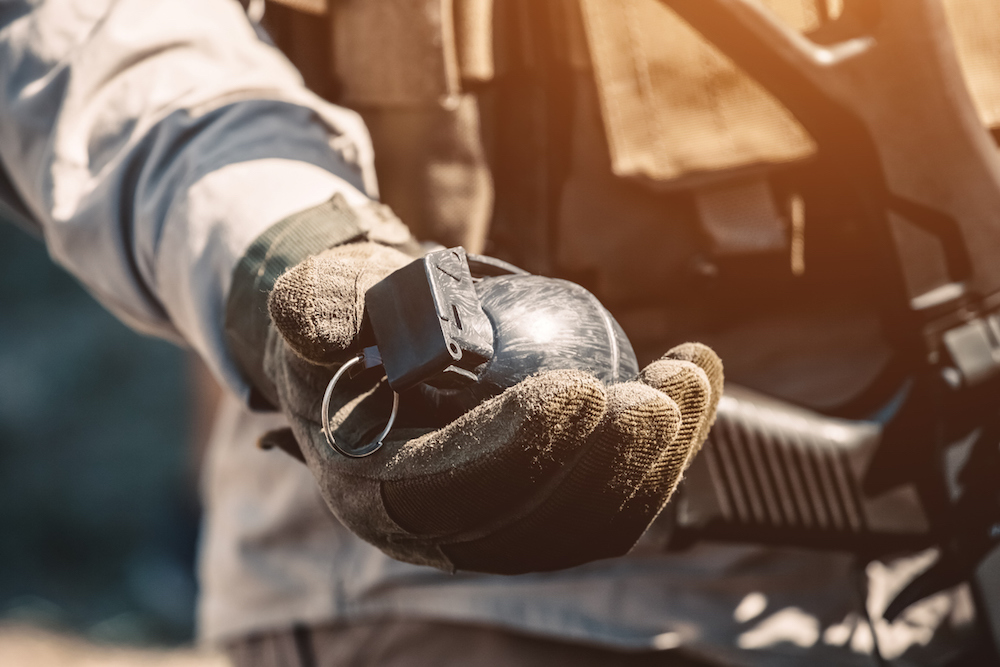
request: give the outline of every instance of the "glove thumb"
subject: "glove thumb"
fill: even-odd
[[[365,294],[370,287],[395,270],[410,262],[411,258],[398,250],[369,242],[342,245],[308,258],[290,269],[276,280],[268,302],[269,313],[278,332],[296,354],[314,364],[329,365],[342,359],[344,351],[353,345],[362,327]]]

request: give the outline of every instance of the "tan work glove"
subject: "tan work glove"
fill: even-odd
[[[533,376],[449,423],[441,423],[416,390],[402,395],[402,415],[381,449],[368,458],[350,459],[330,449],[321,429],[321,397],[335,369],[358,351],[366,289],[413,258],[379,244],[363,242],[345,244],[304,260],[277,279],[268,303],[273,325],[268,336],[264,368],[305,460],[332,512],[353,532],[397,559],[444,569],[510,574],[560,569],[626,553],[667,503],[691,457],[702,444],[713,421],[723,382],[722,364],[710,349],[697,343],[681,345],[642,371],[637,381],[605,386],[593,376],[577,371],[554,371]],[[331,409],[336,436],[350,443],[366,442],[385,424],[392,393],[376,369],[337,387]],[[295,449],[286,438],[284,449]]]

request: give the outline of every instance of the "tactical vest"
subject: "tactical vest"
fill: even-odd
[[[575,280],[598,294],[625,327],[644,363],[677,342],[696,338],[715,346],[726,364],[727,378],[813,408],[844,411],[893,370],[893,351],[880,326],[880,286],[886,282],[885,264],[865,237],[857,203],[796,119],[760,86],[658,0],[314,0],[282,0],[268,5],[263,24],[317,93],[361,113],[373,136],[381,196],[420,237],[499,256],[532,271]],[[1000,126],[1000,5],[992,0],[944,0],[967,81],[984,125]],[[837,16],[842,0],[763,0],[780,18],[804,33],[818,34]]]

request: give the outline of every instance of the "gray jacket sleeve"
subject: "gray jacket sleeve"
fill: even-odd
[[[259,40],[237,0],[0,0],[0,185],[0,211],[40,230],[53,258],[81,280],[96,298],[134,329],[188,344],[204,357],[220,379],[243,398],[248,391],[225,347],[222,330],[225,301],[233,268],[250,243],[274,222],[340,194],[350,203],[362,205],[376,195],[370,139],[357,114],[325,103],[306,90],[296,70],[272,47]]]

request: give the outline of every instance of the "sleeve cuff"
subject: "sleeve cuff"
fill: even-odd
[[[249,407],[259,410],[275,409],[274,387],[263,372],[263,358],[270,319],[266,302],[274,283],[280,275],[309,256],[338,245],[367,237],[367,227],[342,196],[338,194],[328,201],[290,216],[273,225],[255,239],[234,270],[225,312],[225,338],[230,352],[251,387]]]

